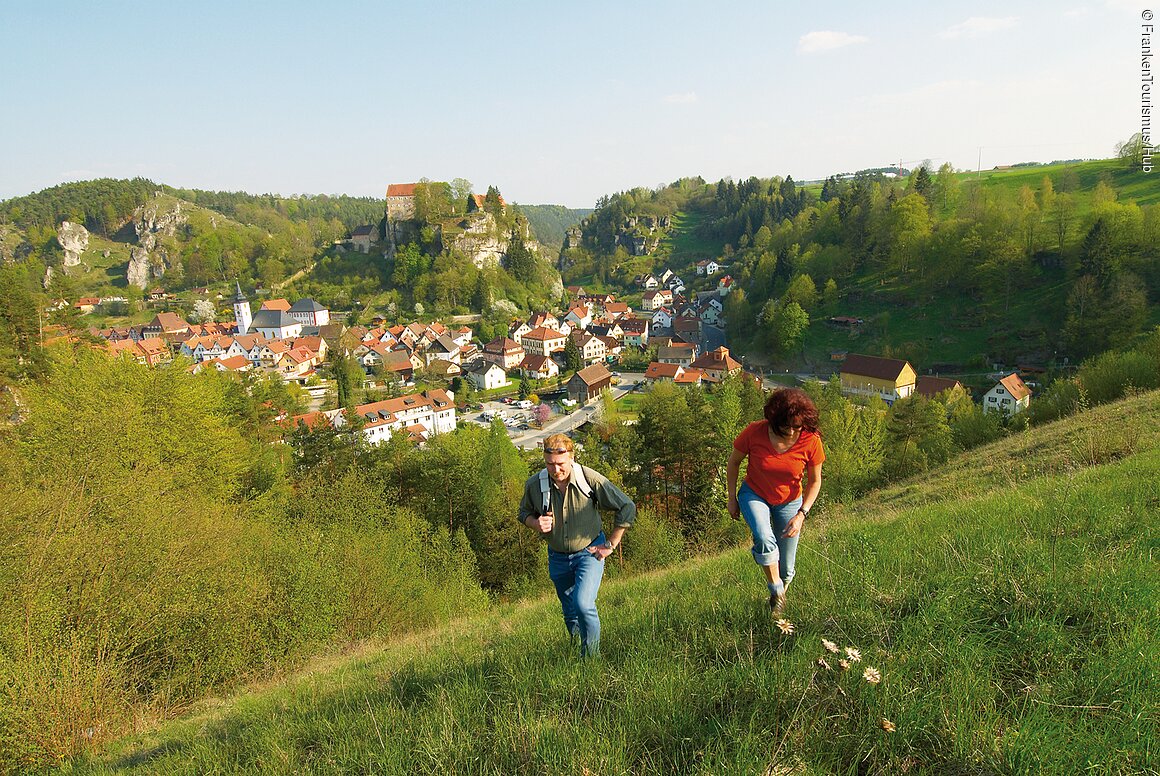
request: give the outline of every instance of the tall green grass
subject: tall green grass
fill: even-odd
[[[1099,461],[1086,461],[1073,443],[1102,429],[1067,420],[1041,430],[1044,458],[1057,462],[1004,475],[999,469],[1033,453],[1009,440],[963,460],[962,468],[910,482],[910,498],[868,500],[808,523],[786,616],[795,628],[789,635],[770,620],[758,572],[745,549],[629,580],[607,582],[600,597],[604,654],[600,660],[580,663],[566,640],[554,599],[510,606],[319,668],[281,686],[202,706],[193,716],[121,743],[100,756],[65,763],[66,773],[457,773],[680,774],[903,773],[1160,773],[1160,520],[1160,449],[1147,434],[1147,443]],[[843,672],[821,639],[860,650],[861,660]],[[1156,395],[1133,400],[1154,426]],[[882,673],[879,685],[862,679],[866,666]]]

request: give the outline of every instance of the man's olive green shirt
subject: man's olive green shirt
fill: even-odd
[[[570,479],[564,494],[549,477],[549,490],[554,521],[552,531],[544,536],[551,550],[564,553],[572,553],[588,548],[603,529],[600,508],[616,511],[615,526],[630,527],[635,517],[636,509],[634,502],[621,490],[604,476],[588,467],[584,467],[584,475],[593,493],[586,496],[576,485],[574,477]],[[524,523],[530,517],[543,515],[543,499],[538,472],[527,480],[519,508],[519,520]]]

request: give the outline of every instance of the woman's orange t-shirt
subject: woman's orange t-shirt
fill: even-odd
[[[769,421],[762,420],[751,423],[738,435],[733,444],[734,448],[748,456],[748,465],[745,482],[754,492],[771,505],[783,504],[795,500],[802,492],[801,482],[807,465],[820,465],[826,459],[820,436],[816,433],[803,430],[795,444],[784,453],[778,453],[774,448],[769,435]]]

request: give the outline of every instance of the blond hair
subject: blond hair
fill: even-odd
[[[565,434],[557,433],[546,438],[543,442],[543,446],[545,450],[550,449],[554,449],[558,450],[562,449],[574,454],[574,444],[571,438]]]

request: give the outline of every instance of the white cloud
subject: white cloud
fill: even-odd
[[[698,96],[696,92],[688,92],[684,93],[676,93],[668,95],[663,98],[663,102],[670,104],[690,104],[698,102]]]
[[[799,40],[797,49],[798,53],[811,54],[840,48],[859,43],[866,42],[869,38],[859,35],[853,35],[845,32],[829,31],[813,31],[802,36]]]
[[[1063,15],[1068,18],[1082,18],[1088,16],[1090,13],[1090,9],[1085,6],[1067,10],[1065,11]]]
[[[1014,27],[1018,22],[1018,17],[972,17],[943,31],[940,36],[945,38],[974,37]]]

